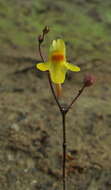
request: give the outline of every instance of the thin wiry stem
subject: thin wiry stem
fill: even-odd
[[[58,106],[61,113],[62,113],[62,108],[58,100],[56,95],[51,81],[49,71],[48,73],[48,78],[51,90],[55,100]]]
[[[53,87],[50,77],[50,73],[48,71],[48,78],[51,91],[56,102],[59,108],[62,118],[63,133],[63,190],[66,190],[66,124],[65,120],[66,116],[65,118],[66,114],[66,111],[61,105],[58,100]],[[44,59],[42,55],[41,47],[41,43],[39,41],[39,53],[42,60],[44,63]]]
[[[75,98],[74,96],[74,98],[67,108],[66,111],[66,113],[70,110],[72,106],[75,102],[80,96],[84,90],[86,86],[84,85],[83,84],[82,88],[81,88],[76,96]]]
[[[62,108],[58,100],[53,87],[50,76],[50,74],[47,70],[48,75],[48,79],[51,91],[56,102],[59,108],[60,112],[62,112]],[[40,56],[43,62],[44,62],[44,59],[42,55],[41,47],[41,43],[39,41],[39,50]]]
[[[66,170],[65,172],[66,168],[66,120],[65,122],[66,118],[66,112],[63,112],[62,117],[63,133],[63,190],[66,190]]]
[[[41,43],[39,41],[39,53],[42,60],[44,63],[44,59],[41,51]]]
[[[79,91],[77,95],[72,101],[66,108],[62,106],[59,102],[53,87],[51,80],[49,71],[47,71],[48,75],[48,79],[51,91],[58,107],[60,111],[62,118],[63,135],[63,190],[66,190],[66,115],[72,106],[81,94],[85,88],[87,86],[83,85],[83,86]],[[45,35],[47,32],[45,33],[43,29],[43,32],[41,36],[39,36],[39,53],[42,60],[44,63],[44,60],[41,49],[41,44],[44,40]]]

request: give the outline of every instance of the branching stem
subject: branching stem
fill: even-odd
[[[47,72],[48,74],[48,79],[51,91],[58,107],[60,111],[62,119],[63,135],[63,190],[66,190],[66,115],[71,108],[72,106],[82,93],[84,90],[86,86],[84,84],[82,87],[79,91],[77,95],[74,98],[70,104],[66,107],[64,107],[60,104],[55,92],[51,81],[50,74],[51,73]],[[39,40],[39,53],[42,60],[44,63],[44,60],[41,49],[41,45],[44,40],[45,35],[44,31],[40,37],[42,37]]]

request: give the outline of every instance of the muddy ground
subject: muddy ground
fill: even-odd
[[[89,21],[89,17],[94,17],[96,21],[94,27],[98,27],[93,32],[84,28],[84,22],[87,18],[87,16],[77,13],[78,22],[81,22],[76,26],[81,28],[76,28],[70,23],[69,28],[65,27],[64,22],[69,24],[69,20],[66,19],[72,18],[73,9],[69,10],[74,1],[70,1],[71,5],[64,0],[64,5],[58,1],[52,6],[49,0],[46,4],[48,8],[45,10],[41,3],[38,7],[31,7],[29,2],[24,1],[20,4],[21,1],[16,1],[18,4],[11,0],[10,2],[0,0],[0,6],[2,11],[0,15],[0,27],[1,31],[0,36],[0,190],[62,190],[62,123],[60,114],[58,108],[50,91],[46,73],[35,70],[35,63],[41,61],[36,47],[37,41],[32,42],[38,34],[40,29],[44,27],[45,22],[44,17],[49,13],[49,23],[55,23],[55,29],[53,34],[54,25],[52,27],[51,38],[60,34],[67,43],[67,48],[69,48],[68,56],[70,60],[81,67],[81,72],[78,73],[68,72],[66,80],[63,86],[63,95],[60,100],[61,103],[67,105],[77,93],[83,84],[83,80],[85,73],[91,73],[96,77],[96,81],[94,85],[86,89],[67,115],[66,121],[67,135],[67,190],[111,190],[111,83],[110,36],[110,15],[108,11],[110,6],[105,7],[101,4],[97,3],[98,9],[103,17],[98,16],[95,12],[96,2],[83,4],[80,0],[75,2],[74,6],[78,6],[83,13],[89,8],[92,14],[88,14],[88,25],[89,29],[94,25]],[[46,46],[49,46],[50,36],[46,38],[45,51],[45,58],[47,57],[46,53],[47,51]],[[68,18],[63,13],[61,18],[57,17],[58,13],[67,11]],[[93,46],[89,46],[89,39],[94,42]],[[74,39],[73,31],[78,32]],[[107,24],[109,31],[106,31],[104,28]],[[82,41],[83,37],[87,37],[88,31],[88,39]],[[39,29],[34,28],[36,21]],[[72,54],[74,49],[77,54]],[[76,38],[78,43],[75,46]],[[29,12],[34,9],[35,12]],[[17,14],[21,13],[19,18]],[[40,23],[37,21],[40,17]],[[30,35],[34,36],[32,40]],[[52,14],[55,15],[53,20]],[[58,18],[58,22],[54,19]],[[34,23],[30,23],[33,19]],[[32,45],[29,47],[30,41]],[[99,18],[102,20],[96,20]],[[98,36],[101,38],[96,38]]]
[[[62,132],[61,117],[58,109],[48,87],[47,75],[33,68],[28,70],[24,68],[32,66],[35,60],[21,57],[1,56],[0,67],[1,74],[0,75],[0,190],[20,190],[51,189],[61,189],[62,187],[61,181],[62,171]],[[101,69],[104,63],[92,63],[95,64],[95,71],[92,72],[96,77],[96,83],[91,87],[86,89],[67,115],[67,155],[72,156],[72,160],[68,159],[67,162],[67,181],[68,189],[71,190],[77,189],[78,190],[110,190],[111,186],[111,136],[110,132],[111,128],[111,105],[110,100],[111,90],[110,86],[111,82],[111,72],[109,69],[103,72]],[[76,94],[82,84],[82,79],[87,69],[84,67],[82,72],[77,74],[69,73],[63,89],[62,103],[69,103],[74,95]]]

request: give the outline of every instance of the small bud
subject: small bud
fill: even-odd
[[[84,84],[87,88],[88,87],[94,84],[95,80],[96,80],[94,76],[89,74],[87,74],[86,76],[85,74],[84,80]]]
[[[39,43],[42,43],[43,41],[43,36],[41,35],[39,35],[38,38]]]
[[[47,34],[49,32],[49,28],[50,27],[46,26],[45,27],[43,30],[43,34]]]

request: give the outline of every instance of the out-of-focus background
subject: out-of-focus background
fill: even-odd
[[[67,59],[71,62],[81,67],[81,72],[78,73],[68,72],[66,80],[63,86],[63,96],[61,100],[62,103],[68,104],[76,94],[82,85],[82,83],[85,73],[92,73],[96,78],[96,83],[91,87],[86,89],[85,91],[67,115],[67,182],[68,190],[111,190],[111,94],[111,1],[93,0],[58,0],[54,1],[50,0],[0,0],[0,190],[62,190],[62,133],[61,118],[58,110],[49,88],[46,73],[38,71],[33,67],[37,62],[41,61],[38,51],[37,45],[38,45],[37,37],[41,32],[45,25],[50,26],[50,32],[47,36],[43,46],[43,51],[44,57],[47,61],[48,48],[52,40],[60,37],[65,40],[67,47]]]

